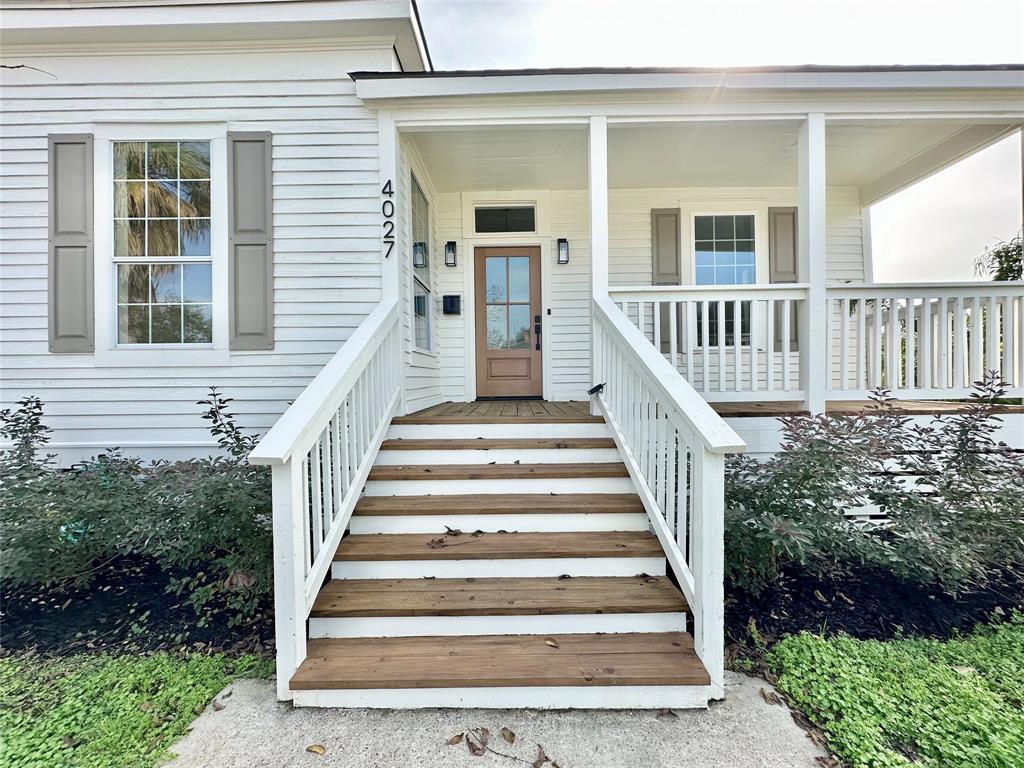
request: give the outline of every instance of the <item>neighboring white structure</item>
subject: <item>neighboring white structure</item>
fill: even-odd
[[[447,402],[473,402],[480,396],[536,396],[552,403],[589,398],[606,427],[440,427],[416,438],[613,440],[692,613],[695,650],[711,682],[654,696],[644,684],[590,699],[552,689],[531,697],[513,686],[501,694],[301,694],[308,704],[693,705],[721,694],[721,458],[744,443],[707,403],[784,403],[822,413],[828,401],[862,399],[877,385],[917,399],[963,398],[984,370],[999,369],[1015,396],[1024,395],[1024,288],[1018,284],[872,284],[869,206],[1015,131],[1024,123],[1024,67],[813,67],[433,72],[414,6],[409,0],[61,2],[36,1],[3,5],[2,208],[0,300],[3,403],[34,393],[43,399],[55,449],[67,463],[115,445],[148,458],[193,456],[214,450],[195,402],[214,384],[232,397],[243,428],[269,433],[252,460],[274,465],[281,696],[291,698],[288,678],[307,656],[305,623],[368,477],[367,496],[409,494],[414,485],[373,487],[371,472],[383,439],[403,437],[391,418]],[[730,421],[758,452],[773,451],[778,437],[762,420]],[[536,480],[481,479],[480,493],[509,494]],[[580,513],[563,525],[622,525]],[[1024,423],[1009,421],[1009,439],[1024,445]],[[367,572],[423,576],[413,566]],[[443,445],[429,461],[457,464]],[[457,478],[436,493],[467,494]]]

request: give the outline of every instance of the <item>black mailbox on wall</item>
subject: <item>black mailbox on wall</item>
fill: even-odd
[[[461,295],[444,295],[442,299],[443,315],[461,315]]]

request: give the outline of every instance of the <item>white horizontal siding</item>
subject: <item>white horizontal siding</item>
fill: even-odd
[[[243,429],[267,430],[381,298],[377,133],[375,116],[355,98],[353,83],[343,74],[354,69],[389,68],[390,50],[345,50],[342,43],[333,51],[197,52],[176,55],[32,56],[32,65],[54,73],[57,79],[21,70],[4,72],[0,164],[0,342],[3,407],[30,393],[43,398],[46,418],[63,458],[69,461],[119,444],[147,457],[205,454],[213,445],[197,403],[214,384],[230,397]],[[91,355],[52,355],[47,350],[47,133],[94,132],[96,123],[153,123],[153,138],[173,134],[174,122],[225,122],[231,130],[270,130],[273,137],[273,203],[275,250],[275,350],[229,354],[224,365],[181,364],[180,358],[163,363],[102,365]],[[110,254],[95,253],[98,262]]]

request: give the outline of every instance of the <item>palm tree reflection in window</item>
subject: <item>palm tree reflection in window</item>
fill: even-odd
[[[212,334],[210,243],[211,223],[210,142],[117,142],[114,147],[114,257],[120,259],[149,259],[150,263],[123,263],[118,265],[118,340],[122,343],[210,343]]]

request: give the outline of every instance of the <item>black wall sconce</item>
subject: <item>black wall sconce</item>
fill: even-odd
[[[446,241],[444,248],[444,259],[446,267],[454,267],[457,265],[456,254],[456,241]]]
[[[427,266],[427,248],[425,243],[417,242],[413,244],[413,266],[416,268],[422,268]]]
[[[569,246],[567,238],[557,238],[557,263],[560,265],[568,264],[569,260]]]

